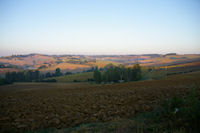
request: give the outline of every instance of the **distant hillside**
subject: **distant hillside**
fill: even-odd
[[[76,72],[80,72],[84,70],[87,70],[91,68],[91,66],[87,65],[80,64],[66,63],[61,63],[57,64],[54,64],[48,67],[47,67],[40,69],[39,70],[43,72],[54,72],[56,68],[60,68],[63,73],[67,72],[68,71]]]
[[[186,63],[191,63],[193,62],[200,61],[200,56],[199,54],[195,54],[179,55],[175,53],[170,53],[165,55],[157,54],[153,54],[131,55],[48,55],[38,54],[18,55],[14,55],[10,56],[0,57],[0,74],[2,74],[8,71],[17,71],[31,69],[37,69],[43,72],[53,71],[57,68],[59,67],[62,71],[63,72],[69,71],[74,72],[79,72],[87,70],[91,68],[92,67],[96,67],[102,68],[111,63],[115,65],[123,64],[129,66],[131,66],[137,63],[141,64],[143,66],[161,66],[180,65]]]
[[[33,67],[38,65],[47,64],[52,64],[56,62],[57,60],[53,57],[45,55],[37,54],[31,54],[27,55],[17,55],[2,57],[0,59],[0,63],[2,64],[6,63],[19,66],[33,66]]]

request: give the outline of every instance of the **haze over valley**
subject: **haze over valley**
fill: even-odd
[[[0,133],[200,133],[200,126],[200,0],[0,0]]]

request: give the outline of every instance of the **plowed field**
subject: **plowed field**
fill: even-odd
[[[58,128],[71,127],[82,123],[111,121],[120,118],[128,118],[139,112],[148,111],[160,100],[179,93],[181,95],[187,93],[188,89],[194,87],[196,83],[200,81],[200,72],[195,72],[197,73],[183,74],[174,76],[170,76],[166,79],[162,80],[157,80],[132,82],[112,84],[92,85],[85,83],[15,83],[12,85],[0,86],[0,129],[17,129],[30,130],[53,127]]]

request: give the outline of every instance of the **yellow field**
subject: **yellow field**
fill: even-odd
[[[93,66],[97,66],[99,68],[104,68],[106,65],[111,64],[116,65],[116,66],[120,64],[121,63],[119,63],[108,61],[99,60],[95,62],[90,62],[87,64],[89,64]]]
[[[60,68],[62,70],[68,69],[71,70],[77,69],[88,68],[91,66],[87,65],[78,64],[66,63],[61,63],[59,64],[55,64],[47,68],[41,69],[41,71],[55,71],[56,68]]]

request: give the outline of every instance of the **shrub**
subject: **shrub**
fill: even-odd
[[[39,80],[36,80],[36,82],[57,82],[57,80],[55,79],[43,79]]]
[[[13,83],[3,78],[0,78],[0,85],[12,84],[10,83]]]
[[[81,82],[78,80],[73,80],[73,82]]]
[[[88,77],[88,82],[93,82],[94,80],[95,79],[89,78]]]
[[[165,124],[166,128],[171,129],[179,129],[183,128],[187,130],[188,130],[188,132],[197,132],[199,131],[200,123],[200,107],[199,92],[197,88],[196,88],[192,90],[191,90],[187,96],[181,97],[175,96],[166,100],[161,104],[159,114],[158,112],[159,120],[163,123]]]

